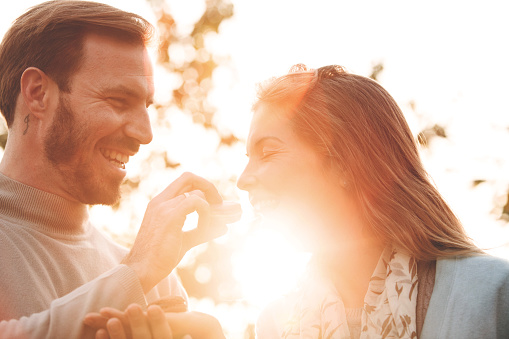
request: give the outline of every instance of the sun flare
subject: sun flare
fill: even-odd
[[[255,229],[246,241],[245,246],[232,257],[233,271],[234,276],[242,287],[242,295],[247,302],[259,308],[261,308],[270,302],[294,288],[305,269],[311,254],[297,250],[293,244],[280,232],[266,224],[256,227]]]

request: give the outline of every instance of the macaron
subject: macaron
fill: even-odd
[[[214,219],[214,222],[226,224],[233,223],[241,219],[242,211],[241,206],[239,203],[231,201],[223,201],[223,204],[216,204],[210,205],[212,218]]]

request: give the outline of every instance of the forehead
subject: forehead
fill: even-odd
[[[286,134],[292,132],[290,124],[291,124],[285,109],[274,105],[264,104],[258,104],[253,113],[249,134],[250,139],[269,133]]]
[[[127,87],[134,87],[145,91],[149,94],[153,93],[153,73],[152,64],[147,49],[142,45],[123,42],[110,37],[94,34],[89,34],[84,38],[83,57],[80,68],[75,75],[75,78],[79,78],[90,81],[97,86],[106,86],[111,83],[121,83]]]
[[[292,121],[292,110],[279,105],[265,104],[260,104],[255,107],[251,123],[247,143],[247,147],[250,148],[254,147],[259,141],[268,138],[276,138],[287,145],[302,146],[307,143],[297,134]]]

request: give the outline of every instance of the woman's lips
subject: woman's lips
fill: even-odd
[[[273,210],[277,208],[279,204],[279,200],[277,199],[272,198],[270,199],[250,199],[250,201],[255,210],[260,212]]]

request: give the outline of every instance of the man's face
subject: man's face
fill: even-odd
[[[71,93],[60,92],[59,104],[54,116],[53,122],[45,138],[45,155],[58,178],[56,183],[66,196],[86,204],[113,204],[119,200],[119,187],[126,174],[124,166],[132,155],[138,151],[140,144],[147,144],[152,140],[152,133],[146,107],[152,102],[153,90],[153,81],[151,64],[146,49],[142,46],[135,46],[97,35],[90,35],[85,39],[84,50],[84,59],[81,67],[71,78]]]

